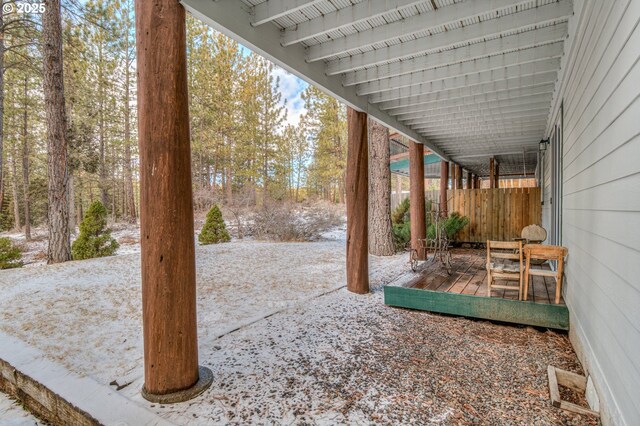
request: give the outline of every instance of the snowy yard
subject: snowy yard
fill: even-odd
[[[185,403],[165,406],[148,403],[139,395],[143,382],[139,254],[134,253],[106,258],[47,266],[0,271],[0,330],[40,350],[72,372],[91,377],[138,404],[177,424],[238,423],[422,423],[443,424],[485,421],[493,423],[585,424],[585,418],[567,415],[550,406],[546,389],[546,368],[548,364],[579,372],[577,360],[565,335],[384,307],[380,285],[411,278],[404,254],[386,258],[370,257],[372,294],[358,296],[345,291],[344,230],[338,230],[313,243],[271,243],[246,240],[196,249],[200,362],[214,372],[214,385],[197,399]]]
[[[0,425],[5,426],[35,426],[43,423],[40,421],[24,409],[18,402],[11,399],[2,393],[0,393]]]

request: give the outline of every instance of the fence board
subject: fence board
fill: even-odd
[[[448,207],[450,213],[455,211],[469,218],[469,225],[455,238],[461,242],[485,242],[489,239],[508,241],[520,236],[522,228],[530,224],[541,224],[540,188],[498,188],[494,189],[472,189],[448,190]]]
[[[455,211],[469,218],[469,225],[457,236],[457,240],[463,242],[485,242],[489,239],[507,241],[520,236],[522,228],[530,224],[541,224],[540,188],[515,188],[475,189],[447,190],[447,202],[449,214]],[[408,191],[401,194],[392,193],[392,205],[394,209],[404,198],[409,196]],[[440,190],[425,191],[425,199],[438,203]]]

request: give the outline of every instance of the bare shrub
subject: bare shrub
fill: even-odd
[[[344,217],[334,209],[322,204],[318,204],[310,206],[303,206],[286,203],[269,202],[252,216],[253,224],[254,238],[273,241],[313,241],[319,239],[322,233],[342,224]]]
[[[194,212],[198,213],[202,213],[206,214],[213,204],[221,204],[222,200],[219,193],[217,192],[214,193],[211,188],[207,187],[200,187],[193,190],[193,198]]]

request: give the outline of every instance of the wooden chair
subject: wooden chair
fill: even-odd
[[[535,276],[554,277],[556,281],[556,286],[555,303],[560,304],[561,289],[563,277],[564,259],[568,253],[568,249],[561,246],[534,244],[528,244],[524,246],[525,259],[526,257],[525,273],[524,300],[527,300],[528,295],[529,279],[531,275]],[[541,260],[545,261],[552,260],[558,261],[556,271],[540,269],[532,269],[531,264],[536,260]]]
[[[510,290],[518,290],[518,299],[522,301],[523,287],[523,248],[522,241],[487,241],[487,265],[486,263],[488,281],[487,286],[487,296],[491,298],[491,292],[492,288],[498,288]],[[518,286],[502,284],[500,285],[494,284],[495,279],[518,280]],[[501,259],[514,260],[518,262],[517,264],[511,264],[495,263],[492,259]]]
[[[547,231],[542,227],[536,224],[532,224],[527,226],[522,229],[521,233],[521,237],[525,242],[525,244],[539,244],[543,242],[547,239]]]

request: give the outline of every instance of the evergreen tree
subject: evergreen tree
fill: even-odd
[[[198,241],[203,245],[214,244],[228,242],[231,240],[230,236],[228,232],[220,210],[218,206],[214,204],[212,208],[208,212],[205,223],[198,237]]]
[[[308,112],[305,118],[309,128],[310,136],[313,141],[313,159],[309,168],[309,178],[316,193],[325,199],[334,202],[344,202],[345,190],[346,152],[347,133],[346,124],[346,108],[335,99],[323,93],[313,86],[309,86],[302,95]]]
[[[21,251],[18,247],[14,246],[9,238],[4,237],[0,239],[0,269],[8,269],[12,268],[21,267],[23,264],[21,260]]]
[[[106,227],[107,223],[107,211],[103,204],[99,201],[94,201],[88,209],[84,218],[80,225],[80,232],[78,237],[72,245],[73,260],[80,260],[113,255],[120,245],[111,236],[111,231]]]

